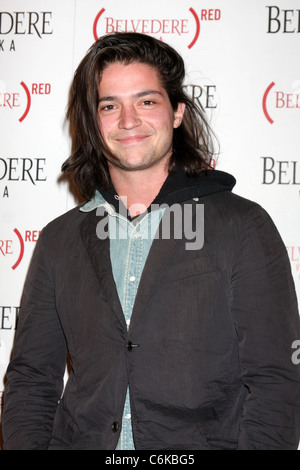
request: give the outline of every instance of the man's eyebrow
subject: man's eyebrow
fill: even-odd
[[[159,94],[157,95],[163,96],[161,92],[157,90],[145,90],[133,95],[132,98],[137,99],[145,96]],[[121,101],[121,98],[117,96],[104,96],[99,98],[98,103],[105,101]]]

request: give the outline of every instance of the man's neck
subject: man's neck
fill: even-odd
[[[155,169],[148,168],[150,169],[139,171],[125,171],[114,168],[110,168],[110,176],[115,189],[124,204],[127,208],[131,217],[134,217],[145,211],[151,204],[159,192],[168,175],[168,171],[167,168]]]

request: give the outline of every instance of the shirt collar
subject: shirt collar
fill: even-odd
[[[80,206],[80,211],[85,212],[90,212],[97,208],[98,207],[103,206],[109,214],[111,214],[115,213],[115,210],[112,205],[109,204],[104,198],[98,190],[96,190],[94,195],[93,198],[86,203],[81,207]]]

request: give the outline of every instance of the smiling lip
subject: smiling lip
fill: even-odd
[[[116,139],[116,141],[121,143],[122,144],[136,144],[141,142],[150,136],[148,135],[132,135],[134,136],[123,137],[125,138],[120,138]]]

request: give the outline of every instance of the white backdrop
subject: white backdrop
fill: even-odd
[[[204,107],[221,144],[221,151],[216,168],[232,173],[238,179],[234,192],[260,203],[271,215],[281,234],[289,254],[298,297],[300,299],[300,220],[299,216],[300,196],[300,111],[300,0],[182,0],[142,2],[131,0],[0,0],[0,204],[1,214],[0,239],[0,401],[2,396],[4,378],[12,347],[24,280],[36,241],[44,225],[76,204],[66,184],[59,181],[61,165],[71,152],[65,116],[69,88],[75,69],[94,40],[101,35],[117,30],[143,32],[162,39],[176,48],[185,59],[187,72],[186,86],[190,94]]]

